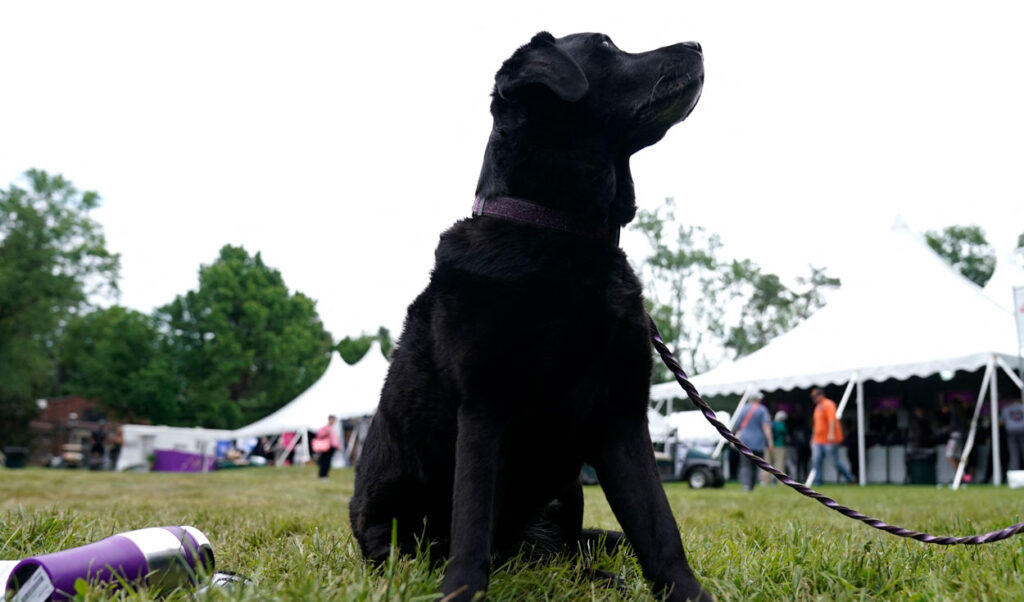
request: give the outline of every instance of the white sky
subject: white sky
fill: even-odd
[[[438,234],[469,211],[490,123],[488,104],[494,74],[503,59],[542,28],[558,36],[579,31],[605,31],[625,50],[641,51],[685,40],[702,42],[707,76],[702,100],[690,118],[632,161],[639,205],[650,209],[674,195],[682,218],[720,234],[727,250],[790,278],[814,263],[841,277],[844,262],[899,214],[917,231],[973,222],[983,227],[997,248],[1009,248],[1024,226],[1024,5],[1016,2],[532,2],[499,3],[183,2],[36,2],[0,3],[0,187],[33,166],[64,175],[82,189],[98,190],[105,202],[95,217],[103,225],[111,251],[122,253],[122,304],[146,312],[197,286],[198,266],[213,261],[222,244],[242,245],[281,271],[288,285],[315,298],[326,326],[336,338],[385,325],[398,334],[406,306],[426,283]],[[636,235],[624,237],[624,246],[636,258],[644,248]]]

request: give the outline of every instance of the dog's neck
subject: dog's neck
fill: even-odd
[[[486,149],[482,168],[476,191],[476,197],[489,198],[505,196],[526,199],[539,205],[577,216],[585,222],[606,224],[617,229],[632,220],[636,212],[635,197],[628,156],[615,157],[611,152],[595,151],[581,151],[577,148],[562,148],[539,141],[523,140],[523,136],[495,129],[492,133]],[[530,153],[523,153],[523,148],[530,148]]]
[[[477,197],[473,205],[473,216],[488,216],[523,223],[542,228],[568,233],[602,243],[618,246],[621,228],[604,222],[591,222],[583,220],[577,215],[564,212],[523,199],[505,196],[493,196],[491,197]]]

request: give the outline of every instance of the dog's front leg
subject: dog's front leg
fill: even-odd
[[[489,576],[499,483],[501,430],[498,421],[486,408],[462,406],[458,413],[458,432],[457,436],[450,552],[450,558],[442,586],[445,601],[472,600],[477,593],[486,590]]]
[[[678,529],[664,492],[658,472],[649,433],[645,422],[638,420],[631,423],[620,423],[610,427],[593,462],[606,497],[628,540],[636,552],[645,576],[652,581],[657,594],[668,593],[667,600],[675,601],[694,600],[711,602],[712,598],[702,587],[687,563]]]

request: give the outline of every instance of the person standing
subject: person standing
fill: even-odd
[[[949,403],[941,406],[940,411],[948,416],[946,428],[947,438],[945,450],[945,455],[953,476],[958,471],[959,465],[966,433],[966,422],[962,407],[956,399],[952,399]],[[965,482],[969,482],[970,478],[965,478]],[[970,477],[966,473],[964,477]]]
[[[749,448],[757,455],[763,457],[766,447],[769,451],[773,450],[771,427],[771,419],[767,410],[762,403],[763,397],[759,392],[751,396],[751,402],[742,414],[737,416],[739,420],[739,425],[735,432],[742,443]],[[758,468],[751,460],[741,454],[739,461],[739,478],[743,487],[744,491],[752,491],[757,481]]]
[[[123,444],[123,431],[121,426],[117,426],[111,444],[109,451],[110,465],[110,469],[116,471],[119,458]]]
[[[1005,429],[1006,433],[1008,464],[1007,470],[1020,470],[1024,464],[1024,405],[1020,400],[1016,400],[1000,410],[1000,419]]]
[[[778,469],[784,471],[788,471],[787,462],[787,449],[788,429],[786,423],[788,415],[783,409],[776,412],[771,426],[773,447],[770,456],[770,462]],[[777,483],[774,477],[769,484],[773,486]]]
[[[340,448],[340,438],[338,431],[335,427],[336,421],[336,416],[330,414],[327,424],[319,429],[314,439],[313,444],[314,451],[318,452],[319,479],[326,479],[331,466],[331,461],[335,451]]]
[[[829,456],[841,478],[853,484],[854,478],[851,472],[840,460],[838,454],[838,446],[843,440],[842,428],[837,417],[837,408],[835,402],[825,396],[819,388],[813,388],[810,395],[815,407],[813,417],[812,450],[812,463],[815,474],[814,481],[815,486],[822,485],[823,459],[825,455]]]
[[[793,465],[791,474],[798,482],[804,482],[809,474],[811,454],[811,424],[806,418],[806,412],[802,405],[797,405],[787,425],[790,436],[790,451],[788,455]]]
[[[105,429],[105,422],[102,418],[98,423],[97,428],[91,432],[91,436],[92,442],[90,448],[89,470],[101,470],[103,466],[107,433]]]

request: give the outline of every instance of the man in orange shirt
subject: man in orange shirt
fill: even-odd
[[[825,396],[821,389],[815,388],[811,390],[811,398],[815,405],[813,418],[812,455],[812,463],[815,474],[814,486],[822,485],[823,457],[827,454],[840,476],[852,484],[855,480],[848,467],[842,464],[838,455],[838,445],[843,441],[843,434],[837,415],[837,410],[835,402]]]

